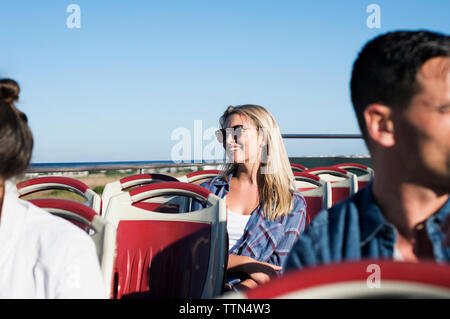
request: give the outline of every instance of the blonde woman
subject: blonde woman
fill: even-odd
[[[225,147],[227,162],[221,175],[201,185],[227,201],[227,228],[229,240],[229,255],[227,269],[227,288],[234,288],[238,289],[253,288],[268,281],[281,272],[284,261],[298,236],[304,230],[306,217],[304,197],[294,189],[294,178],[279,129],[274,118],[265,108],[255,105],[243,105],[235,107],[229,106],[220,119],[221,129],[216,132],[217,138]]]

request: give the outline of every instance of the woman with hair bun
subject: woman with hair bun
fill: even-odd
[[[256,105],[228,106],[220,120],[221,129],[216,132],[216,136],[225,149],[227,161],[221,174],[201,185],[225,200],[227,209],[227,227],[229,242],[229,255],[227,269],[226,288],[241,289],[253,288],[268,281],[281,272],[285,260],[298,235],[305,229],[306,207],[304,197],[294,188],[294,177],[278,125],[273,117],[264,107]]]
[[[33,146],[33,138],[25,114],[17,109],[14,104],[18,100],[20,91],[16,81],[9,79],[0,79],[0,271],[0,298],[106,298],[106,292],[94,244],[90,237],[80,229],[64,219],[54,216],[24,200],[19,199],[13,179],[24,172],[28,166],[31,158]]]

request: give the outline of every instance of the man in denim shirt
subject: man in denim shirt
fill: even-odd
[[[450,36],[424,31],[398,31],[381,35],[367,43],[354,63],[351,84],[351,97],[360,128],[371,155],[375,176],[371,183],[352,197],[317,215],[297,241],[290,253],[285,265],[286,270],[324,264],[363,259],[390,259],[417,262],[421,260],[450,261],[449,230],[450,206],[449,194],[450,188]]]

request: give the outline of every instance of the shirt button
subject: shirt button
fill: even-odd
[[[416,230],[419,231],[423,230],[425,228],[425,224],[424,223],[420,223],[416,226]]]

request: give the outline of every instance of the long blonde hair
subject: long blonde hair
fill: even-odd
[[[254,123],[258,130],[258,134],[264,134],[265,148],[265,153],[261,155],[260,161],[261,161],[258,173],[258,180],[262,182],[259,188],[259,196],[263,209],[266,218],[273,221],[287,214],[291,211],[293,204],[294,177],[287,153],[282,138],[280,130],[272,114],[262,106],[246,104],[238,106],[229,106],[225,111],[219,121],[223,130],[227,118],[233,114],[243,115]],[[234,173],[239,165],[238,163],[225,163],[221,176],[226,180],[230,173]]]

